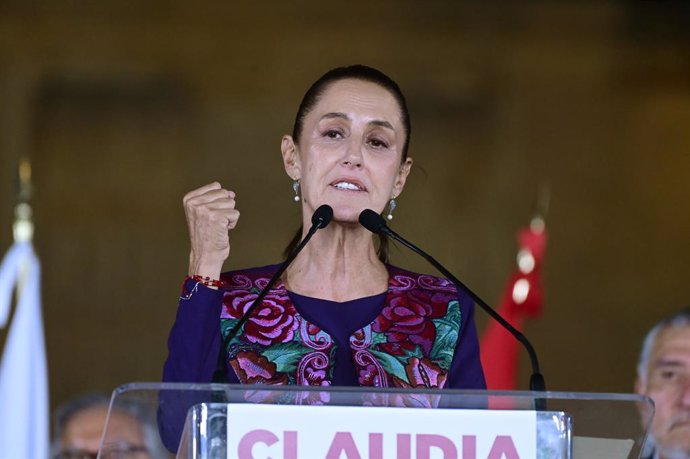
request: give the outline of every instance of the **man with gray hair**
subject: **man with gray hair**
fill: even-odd
[[[52,452],[52,459],[95,459],[100,451],[101,458],[157,459],[169,457],[158,439],[157,430],[153,421],[149,419],[134,405],[119,403],[111,407],[109,397],[101,394],[88,394],[69,401],[58,409],[55,418],[55,431]],[[103,449],[99,450],[106,422],[108,417],[108,434]]]
[[[690,307],[662,321],[652,328],[645,338],[637,369],[636,392],[650,397],[655,402],[655,411],[650,434],[643,457],[653,459],[690,459]]]

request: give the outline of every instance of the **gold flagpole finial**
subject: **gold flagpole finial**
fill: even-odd
[[[31,162],[26,158],[21,158],[18,169],[19,181],[19,187],[17,200],[17,204],[15,208],[15,218],[13,226],[14,242],[31,242],[33,237],[34,227],[32,217],[32,209],[29,203],[33,191],[31,177]]]
[[[26,158],[22,158],[20,161],[18,170],[19,178],[19,201],[26,201],[30,200],[32,192],[32,170],[30,161]]]

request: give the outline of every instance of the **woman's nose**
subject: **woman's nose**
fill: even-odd
[[[358,168],[362,166],[362,156],[361,145],[357,142],[353,141],[348,144],[347,150],[343,159],[342,164],[349,167],[353,167]]]

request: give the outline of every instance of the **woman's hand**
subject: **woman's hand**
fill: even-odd
[[[184,196],[183,201],[190,237],[191,245],[189,275],[195,275],[206,276],[212,279],[219,279],[223,263],[228,257],[230,248],[229,235],[229,230],[234,228],[238,221],[240,214],[235,208],[235,193],[222,188],[219,182],[214,182],[189,192]]]

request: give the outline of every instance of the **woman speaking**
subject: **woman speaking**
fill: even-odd
[[[188,193],[183,199],[191,241],[190,263],[175,321],[169,337],[169,355],[164,367],[164,382],[210,382],[220,374],[227,383],[365,386],[409,388],[485,388],[473,316],[474,302],[445,279],[409,272],[388,264],[386,240],[375,241],[373,234],[358,223],[359,212],[368,208],[391,218],[413,163],[408,154],[411,126],[404,96],[395,82],[377,69],[357,65],[330,70],[315,82],[306,93],[298,109],[292,134],[282,137],[281,148],[284,169],[293,182],[294,200],[301,205],[303,225],[292,244],[296,245],[307,233],[314,212],[325,203],[333,209],[332,221],[317,232],[255,308],[249,309],[280,265],[274,265],[221,273],[222,265],[231,253],[231,231],[241,217],[235,205],[235,193],[214,182]]]

